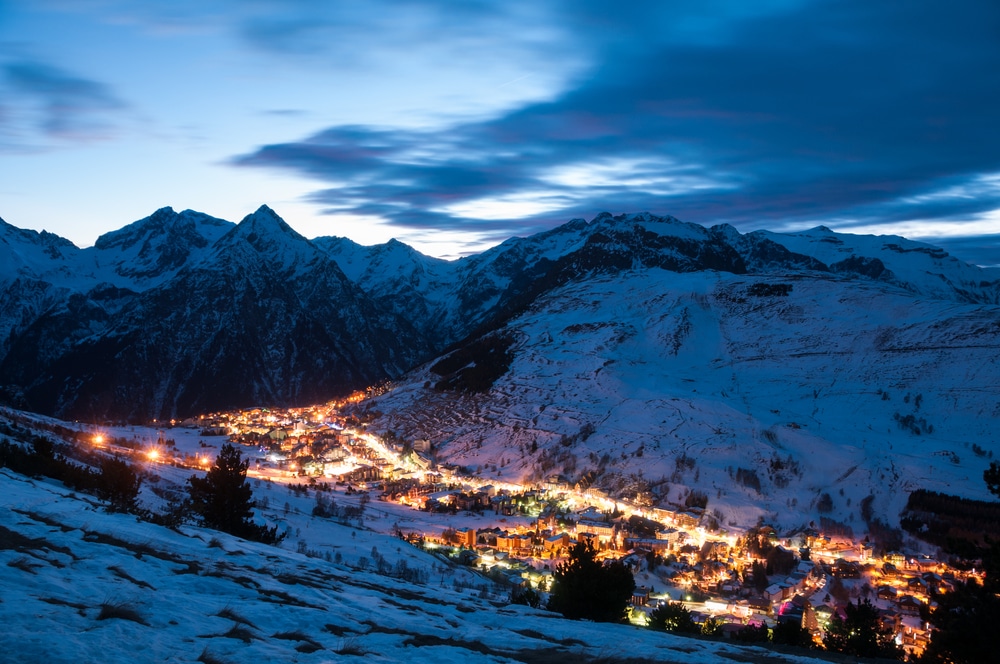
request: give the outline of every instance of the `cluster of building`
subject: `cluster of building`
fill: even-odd
[[[735,632],[751,623],[797,622],[819,638],[827,622],[853,598],[868,597],[879,607],[882,619],[908,651],[920,654],[929,639],[928,625],[921,619],[921,608],[968,576],[939,562],[893,552],[876,561],[871,545],[808,530],[782,538],[773,529],[767,533],[768,544],[788,552],[798,560],[788,573],[771,575],[765,588],[751,577],[754,558],[734,535],[706,531],[700,509],[673,510],[616,502],[590,488],[562,486],[557,479],[536,488],[480,483],[431,464],[430,441],[384,441],[337,419],[337,403],[320,409],[277,412],[260,409],[217,416],[201,425],[224,428],[238,441],[259,448],[256,465],[298,475],[335,476],[342,482],[379,490],[383,499],[434,513],[494,513],[504,526],[447,529],[442,533],[409,533],[411,539],[460,548],[460,560],[494,576],[503,575],[509,582],[548,590],[554,568],[578,541],[590,542],[601,557],[619,559],[636,571],[647,571],[663,585],[637,588],[632,601],[638,616],[674,596],[688,599],[697,617],[721,620],[723,634]]]

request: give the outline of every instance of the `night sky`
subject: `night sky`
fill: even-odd
[[[236,221],[266,202],[304,236],[341,235],[368,245],[395,237],[428,254],[453,257],[602,211],[668,214],[702,224],[730,223],[741,230],[801,231],[821,224],[845,232],[903,235],[932,242],[971,262],[1000,265],[1000,1],[710,0],[638,2],[440,2],[186,1],[157,2],[0,0],[0,216],[15,226],[53,231],[82,246],[161,207],[189,208]]]

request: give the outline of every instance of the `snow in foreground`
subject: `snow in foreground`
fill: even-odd
[[[368,661],[503,662],[654,660],[660,662],[807,662],[810,658],[666,635],[634,627],[567,621],[547,612],[480,599],[478,589],[456,590],[452,579],[468,573],[385,535],[300,515],[301,527],[328,531],[324,540],[341,543],[343,564],[234,538],[214,531],[186,526],[175,531],[136,520],[133,516],[107,513],[101,504],[47,480],[31,479],[0,469],[0,491],[6,509],[0,510],[0,621],[8,638],[0,662],[195,662],[327,662],[359,657]],[[426,584],[415,584],[357,569],[351,551],[375,548],[392,564],[403,558],[429,572]]]

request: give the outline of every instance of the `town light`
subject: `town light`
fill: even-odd
[[[147,454],[148,458],[152,461],[157,461],[159,457],[159,453],[157,449],[152,449],[147,452]]]
[[[104,436],[101,434],[95,434],[93,437],[93,442],[94,444],[99,446],[103,444],[104,442]]]

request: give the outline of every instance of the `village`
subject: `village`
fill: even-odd
[[[930,640],[929,626],[920,614],[936,595],[953,591],[958,582],[983,572],[955,569],[938,560],[912,552],[880,551],[866,538],[860,541],[812,528],[785,534],[762,522],[739,532],[726,532],[699,507],[639,505],[610,497],[595,488],[571,485],[558,478],[530,487],[476,477],[465,469],[434,463],[432,441],[384,439],[366,431],[363,425],[340,416],[340,403],[319,408],[282,411],[259,409],[211,415],[173,425],[198,427],[205,435],[225,435],[246,448],[250,477],[317,489],[317,499],[326,491],[363,497],[362,510],[372,496],[387,509],[420,511],[428,516],[419,527],[402,527],[394,520],[393,534],[417,546],[436,550],[502,584],[543,593],[550,589],[554,571],[577,542],[589,542],[603,559],[620,559],[633,573],[637,584],[631,602],[631,623],[645,626],[650,612],[667,601],[683,601],[699,623],[712,622],[723,637],[732,637],[749,625],[774,625],[790,622],[803,626],[819,643],[829,620],[849,602],[865,599],[877,606],[883,623],[907,652],[919,655]],[[172,459],[177,464],[204,468],[207,455],[187,454]]]

